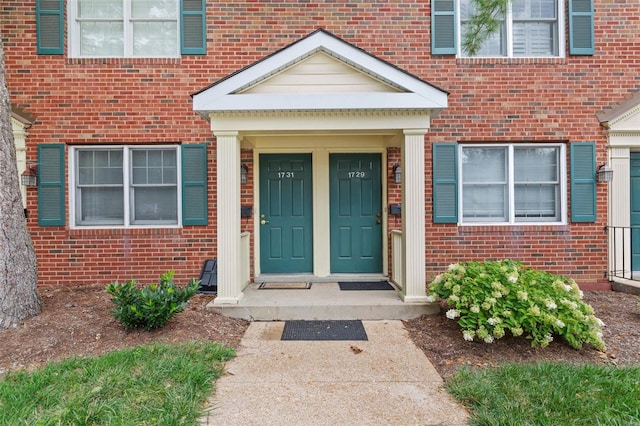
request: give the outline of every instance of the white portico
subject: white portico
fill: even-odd
[[[602,112],[597,115],[607,135],[608,141],[608,165],[613,171],[613,179],[610,183],[608,195],[608,212],[609,262],[608,275],[614,286],[621,285],[635,288],[634,292],[640,292],[638,281],[640,269],[640,245],[638,241],[640,225],[640,94],[636,94],[623,102]]]
[[[402,300],[409,303],[425,301],[425,138],[432,117],[447,107],[447,93],[430,84],[379,59],[323,30],[319,30],[256,63],[209,86],[193,96],[194,110],[209,120],[216,140],[218,294],[215,305],[238,304],[248,281],[247,261],[254,265],[255,276],[265,273],[264,253],[259,248],[265,245],[260,233],[261,213],[260,174],[256,172],[253,224],[254,256],[246,261],[248,250],[240,231],[240,147],[253,149],[255,167],[265,167],[260,161],[264,154],[302,155],[309,159],[310,205],[313,210],[309,228],[311,242],[309,275],[318,279],[329,279],[335,274],[331,258],[335,249],[330,240],[329,178],[332,156],[343,154],[364,154],[379,158],[385,170],[385,149],[391,146],[401,148],[402,188],[402,233],[392,249],[401,260],[393,274],[402,292]],[[390,271],[386,254],[390,245],[386,224],[386,180],[381,178],[382,208],[380,215],[382,259],[379,274],[384,277]]]

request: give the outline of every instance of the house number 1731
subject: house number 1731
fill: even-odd
[[[278,178],[282,179],[285,178],[293,178],[294,176],[294,172],[292,171],[280,171],[282,172],[278,172]]]
[[[352,171],[348,172],[348,177],[351,178],[364,178],[365,176],[365,172],[363,171]]]

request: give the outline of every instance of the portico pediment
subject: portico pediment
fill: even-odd
[[[603,126],[608,130],[610,134],[617,134],[640,133],[640,93],[638,93],[619,104],[617,104],[608,109],[597,114],[597,116]]]
[[[447,92],[364,51],[324,30],[317,30],[306,37],[215,83],[193,95],[193,109],[209,119],[217,114],[269,112],[352,111],[412,111],[432,117],[447,106]]]

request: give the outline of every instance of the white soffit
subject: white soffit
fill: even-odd
[[[323,30],[317,31],[254,64],[217,82],[193,95],[193,109],[206,117],[211,113],[238,112],[278,111],[396,110],[430,111],[431,117],[446,107],[448,93],[386,62],[379,59]]]

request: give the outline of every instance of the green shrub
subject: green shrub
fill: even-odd
[[[517,261],[505,260],[501,261],[453,263],[446,272],[436,277],[429,287],[429,297],[444,300],[450,309],[446,313],[447,318],[458,319],[465,340],[471,341],[477,338],[489,344],[509,332],[514,336],[524,336],[532,341],[532,346],[546,347],[556,335],[561,336],[574,348],[581,348],[584,343],[589,343],[599,350],[605,349],[601,331],[602,321],[595,317],[593,308],[582,300],[583,293],[572,279],[526,267]]]
[[[173,282],[174,271],[169,271],[162,275],[158,284],[153,284],[140,288],[134,279],[122,284],[114,282],[107,285],[106,290],[113,297],[111,301],[115,304],[115,309],[111,310],[112,315],[127,328],[140,328],[149,330],[163,327],[175,314],[183,311],[188,301],[197,291],[200,285],[198,280],[191,279],[187,286],[181,289]]]

